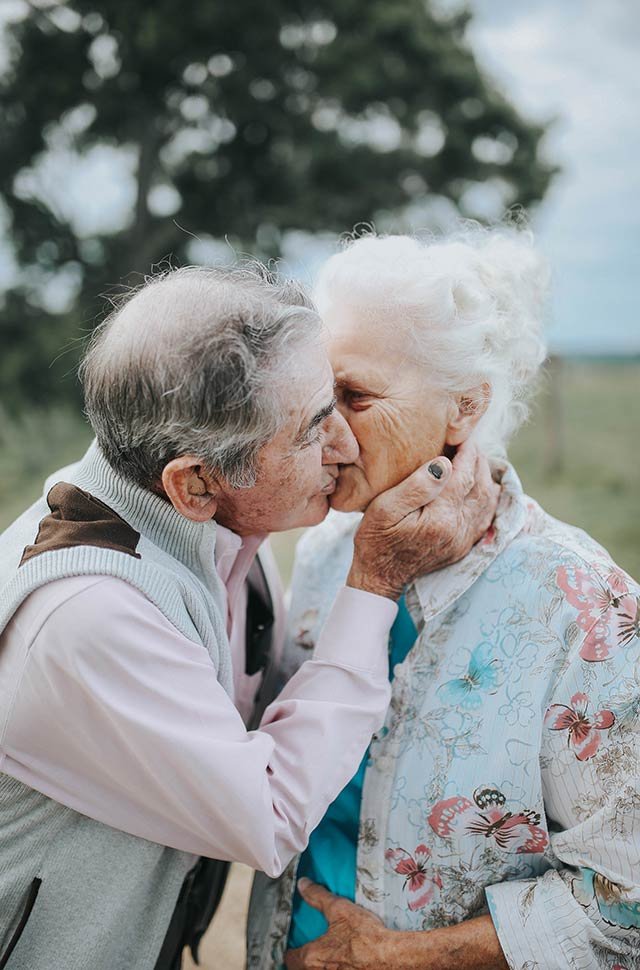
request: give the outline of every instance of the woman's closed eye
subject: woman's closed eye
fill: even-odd
[[[367,407],[371,404],[373,397],[370,393],[363,391],[352,389],[342,389],[341,398],[347,406],[353,410],[361,410]]]

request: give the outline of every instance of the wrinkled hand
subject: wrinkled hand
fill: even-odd
[[[466,443],[458,451],[452,462],[441,456],[418,469],[401,483],[378,496],[368,507],[356,534],[354,559],[346,584],[397,600],[406,585],[421,575],[437,570],[463,558],[488,529],[495,515],[500,487],[492,481],[488,463],[472,443]],[[430,470],[437,464],[443,470],[439,480]]]
[[[488,914],[468,920],[460,924],[426,931],[403,931],[387,929],[377,917],[363,908],[306,879],[300,879],[297,886],[305,902],[323,912],[329,924],[327,932],[307,945],[287,952],[285,959],[287,970],[452,970],[510,970],[503,952],[491,918]]]
[[[298,885],[300,893],[307,903],[323,913],[329,924],[328,932],[305,946],[287,952],[285,959],[287,970],[367,970],[390,970],[394,966],[392,949],[389,945],[390,932],[376,916],[348,900],[333,894],[326,889],[306,879],[300,879]]]

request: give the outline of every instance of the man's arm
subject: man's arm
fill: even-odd
[[[358,590],[345,590],[338,600],[314,655],[266,711],[259,729],[248,733],[236,708],[218,682],[206,648],[183,637],[141,593],[117,578],[58,580],[64,599],[46,616],[41,615],[36,592],[17,614],[6,637],[22,637],[24,668],[1,745],[4,771],[63,804],[123,831],[197,854],[241,861],[276,875],[306,843],[309,832],[354,771],[372,735],[383,721],[389,693],[385,666],[388,632],[396,612],[395,603]],[[42,590],[50,602],[55,583]]]

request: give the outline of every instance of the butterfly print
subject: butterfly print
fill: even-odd
[[[441,700],[449,704],[453,704],[465,710],[471,710],[478,709],[482,704],[482,693],[494,694],[498,686],[499,674],[499,664],[497,660],[492,658],[493,647],[488,643],[481,643],[472,651],[466,675],[447,681],[438,688],[437,693]]]
[[[437,893],[442,887],[442,880],[437,872],[427,874],[427,868],[431,855],[431,850],[421,843],[415,850],[413,855],[401,848],[385,850],[385,858],[391,865],[395,872],[405,877],[403,889],[407,891],[409,909],[415,911],[420,909],[432,902]]]
[[[428,815],[428,823],[437,835],[444,837],[467,832],[493,840],[498,848],[519,854],[543,852],[548,842],[548,835],[540,825],[540,814],[529,809],[521,809],[514,812],[505,809],[506,797],[496,788],[477,788],[473,795],[473,801],[466,797],[458,795],[438,802]]]
[[[640,902],[626,901],[621,887],[604,876],[588,868],[582,868],[581,873],[581,879],[573,879],[571,886],[575,898],[584,906],[589,906],[595,897],[600,914],[606,923],[626,929],[640,928]]]
[[[607,659],[618,647],[627,645],[636,637],[640,636],[640,603],[636,597],[630,594],[628,583],[624,574],[614,569],[603,582],[597,575],[578,568],[561,566],[557,569],[556,578],[559,586],[566,595],[568,602],[579,611],[575,622],[586,634],[579,652],[581,658],[590,662],[600,662]]]
[[[549,707],[545,715],[545,722],[550,730],[560,731],[564,730],[568,731],[567,740],[568,746],[572,748],[578,760],[585,761],[593,757],[599,747],[601,739],[601,731],[611,728],[615,721],[615,716],[612,711],[604,709],[596,712],[592,720],[588,718],[587,711],[590,703],[587,695],[583,693],[577,693],[572,696],[570,705],[554,704]]]
[[[621,645],[626,645],[631,642],[634,638],[640,638],[640,597],[625,597],[624,606],[619,614],[619,636]]]

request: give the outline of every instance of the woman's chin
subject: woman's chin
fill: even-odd
[[[354,466],[349,465],[342,468],[338,477],[335,490],[330,497],[330,504],[332,509],[342,512],[363,512],[379,492],[371,486],[368,480],[361,470]]]
[[[337,489],[330,497],[330,505],[333,510],[346,513],[359,511],[360,512],[364,511],[371,500],[371,497],[359,495],[357,492],[349,492],[340,488],[339,484]]]

